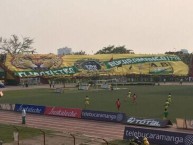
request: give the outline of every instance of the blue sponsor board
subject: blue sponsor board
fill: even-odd
[[[151,129],[138,128],[130,127],[125,127],[124,134],[124,139],[131,139],[135,136],[139,137],[141,140],[143,137],[147,137],[150,143],[151,144],[168,145],[193,145],[193,133],[187,133],[175,132],[159,130]]]
[[[45,106],[30,105],[22,104],[15,104],[15,108],[14,111],[20,112],[24,109],[27,111],[25,112],[40,114],[44,114],[45,108]]]
[[[82,114],[81,118],[86,119],[96,120],[103,121],[118,122],[122,122],[125,118],[125,114],[123,113],[107,112],[99,111],[86,110],[82,110]]]
[[[128,116],[124,122],[126,124],[137,125],[146,126],[157,127],[161,127],[159,128],[163,127],[167,127],[168,125],[172,125],[171,121],[169,120],[154,119],[154,118],[151,119],[143,118],[129,117]]]

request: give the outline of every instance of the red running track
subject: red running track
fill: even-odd
[[[74,133],[78,133],[90,136],[102,138],[107,139],[123,139],[123,137],[125,125],[119,124],[120,123],[107,122],[88,120],[86,120],[74,118],[69,118],[61,117],[49,116],[34,114],[27,114],[26,118],[26,122],[25,126],[29,127],[33,127],[35,128],[52,130],[57,131]],[[0,123],[14,125],[21,125],[21,113],[9,111],[6,111],[0,110],[0,117],[1,115]]]

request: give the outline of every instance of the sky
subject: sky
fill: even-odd
[[[119,46],[125,45],[126,49],[132,49],[137,54],[153,54],[164,53],[167,51],[177,51],[183,49],[187,49],[189,53],[193,53],[193,0],[0,0],[0,37],[7,38],[14,34],[15,34],[21,37],[29,37],[34,39],[34,44],[32,45],[36,50],[36,52],[42,54],[53,53],[57,54],[57,49],[65,47],[72,48],[72,52],[84,51],[88,54],[96,53],[99,50],[110,45]]]

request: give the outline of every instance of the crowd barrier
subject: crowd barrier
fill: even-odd
[[[45,110],[46,107],[44,106],[33,105],[21,104],[15,104],[15,106],[14,111],[19,112],[20,112],[24,109],[27,111],[25,112],[31,113],[40,114],[44,114]]]
[[[77,108],[70,108],[56,107],[45,107],[45,110],[44,115],[50,115],[57,116],[66,117],[81,118],[81,114],[82,110]]]
[[[17,112],[21,112],[24,108],[25,109],[27,113],[33,113],[37,114],[48,115],[64,117],[80,118],[85,119],[95,120],[102,121],[115,122],[124,124],[141,126],[154,127],[160,128],[167,127],[172,124],[170,120],[153,119],[143,118],[139,118],[128,116],[127,117],[125,113],[115,112],[96,111],[90,110],[84,110],[77,108],[67,108],[61,107],[41,106],[35,105],[19,104],[0,104],[0,109],[7,110],[13,110]]]
[[[25,109],[27,113],[32,113],[44,115],[50,115],[63,117],[67,117],[78,118],[94,120],[98,121],[102,121],[113,122],[131,125],[136,125],[136,127],[131,127],[126,126],[125,129],[123,139],[132,139],[134,135],[142,138],[143,137],[147,137],[150,142],[155,144],[166,145],[192,145],[193,143],[193,133],[186,133],[167,131],[154,129],[157,128],[161,128],[168,127],[168,125],[172,125],[172,124],[170,120],[152,119],[143,118],[139,118],[128,116],[124,113],[98,111],[88,110],[84,110],[77,108],[52,107],[48,106],[29,105],[25,104],[0,104],[0,110],[6,110],[20,112],[24,109]],[[177,128],[188,129],[193,129],[193,120],[189,120],[180,118],[177,118],[176,120],[177,126]],[[139,126],[153,127],[155,128],[142,128]]]
[[[124,124],[125,122],[125,124],[134,125],[145,126],[154,127],[161,128],[166,127],[173,124],[172,123],[170,120],[152,119],[154,118],[151,119],[143,118],[130,117],[126,117]]]
[[[192,145],[193,143],[193,133],[186,133],[170,131],[160,130],[155,129],[151,128],[132,127],[127,127],[129,126],[125,127],[123,139],[127,139],[128,140],[133,138],[133,136],[136,136],[140,138],[141,139],[143,139],[143,137],[147,137],[149,141],[151,144],[168,145]]]
[[[107,112],[101,111],[83,110],[82,109],[82,114],[81,118],[84,119],[88,119],[101,121],[116,122],[123,122],[123,121],[125,118],[125,114],[123,113]]]

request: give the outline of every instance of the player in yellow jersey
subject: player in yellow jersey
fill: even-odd
[[[172,102],[171,93],[169,93],[168,96],[168,102],[171,103]]]
[[[164,115],[163,119],[167,119],[168,115],[169,114],[167,109],[165,107],[164,111],[163,115],[164,113]]]
[[[148,140],[145,136],[143,139],[143,144],[146,145],[150,145]]]
[[[127,96],[125,96],[125,101],[129,100],[131,97],[131,91],[129,89]]]
[[[126,97],[131,98],[131,91],[129,89],[128,94],[128,96]]]
[[[90,104],[90,100],[88,96],[86,96],[85,99],[85,108],[88,108],[86,107]]]

